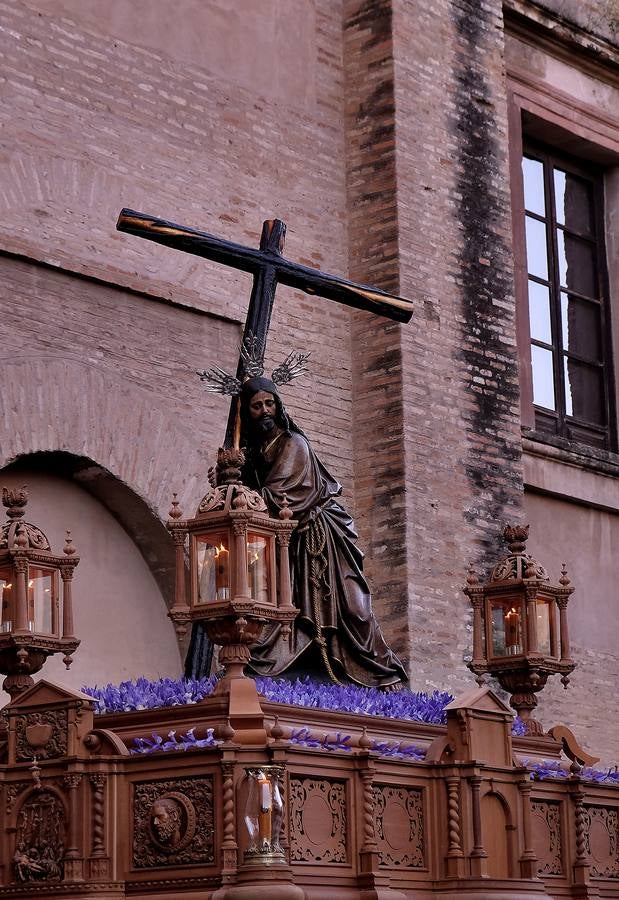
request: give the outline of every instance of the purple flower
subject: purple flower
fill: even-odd
[[[117,712],[168,707],[197,703],[212,692],[215,682],[215,678],[189,679],[178,679],[164,678],[152,681],[141,676],[138,680],[122,682],[118,685],[109,684],[103,687],[83,687],[82,691],[97,700],[96,713]]]
[[[165,741],[160,734],[153,733],[151,738],[134,738],[133,747],[129,750],[133,754],[150,754],[158,752],[181,751],[214,747],[218,745],[213,735],[213,729],[208,729],[206,738],[200,739],[195,738],[195,727],[177,738],[175,731],[170,731]]]
[[[436,691],[431,694],[403,690],[396,692],[385,692],[375,688],[366,688],[353,685],[339,685],[317,682],[306,676],[296,680],[257,678],[256,682],[259,691],[268,701],[312,708],[344,711],[356,714],[379,716],[404,720],[425,722],[431,724],[444,724],[445,720],[444,708],[453,698],[449,693]]]
[[[524,760],[522,764],[529,767],[532,780],[565,779],[570,776],[569,770],[560,762],[555,760],[538,762],[528,766],[528,761]],[[582,780],[607,784],[615,784],[619,785],[619,772],[615,766],[606,770],[602,770],[586,767],[580,771],[579,776]]]

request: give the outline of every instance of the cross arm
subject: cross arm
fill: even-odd
[[[277,252],[258,250],[224,240],[204,232],[128,209],[122,209],[117,224],[117,230],[144,238],[255,274],[266,267],[272,268],[278,282],[312,295],[319,295],[358,309],[362,309],[404,323],[409,321],[412,315],[412,303],[408,299],[389,294],[377,288],[352,282],[288,260]]]

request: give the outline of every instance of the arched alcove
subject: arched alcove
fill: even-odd
[[[45,531],[53,549],[60,552],[64,543],[65,530],[70,528],[80,559],[74,580],[75,630],[82,642],[70,670],[66,671],[59,655],[48,660],[43,670],[46,678],[77,689],[86,684],[97,684],[137,677],[179,676],[182,672],[182,663],[173,628],[166,614],[171,595],[173,561],[171,543],[164,526],[140,498],[109,472],[87,459],[64,453],[37,453],[22,457],[0,471],[0,484],[15,487],[28,484],[30,495],[26,517]]]
[[[481,799],[482,837],[483,846],[487,853],[487,869],[486,873],[489,878],[501,879],[514,877],[514,858],[513,835],[514,830],[513,819],[509,805],[501,794],[490,791]]]

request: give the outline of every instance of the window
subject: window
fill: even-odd
[[[583,167],[554,154],[541,146],[526,146],[522,163],[523,172],[531,363],[536,430],[604,448],[611,448],[611,384],[608,309],[605,286],[601,177],[596,170]]]

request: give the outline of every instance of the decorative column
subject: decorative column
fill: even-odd
[[[557,599],[557,605],[559,609],[559,619],[561,650],[561,662],[566,665],[572,663],[568,621],[567,616],[567,605],[570,597],[561,597]],[[563,582],[566,578],[569,585],[569,579],[567,579],[565,565],[563,564],[562,575],[559,582]]]
[[[473,845],[471,856],[471,874],[475,877],[484,877],[486,874],[486,867],[483,861],[488,855],[483,846],[482,830],[481,823],[481,805],[480,790],[482,779],[480,775],[476,775],[470,776],[468,780],[471,787],[472,809]]]
[[[291,581],[290,575],[289,546],[291,532],[287,530],[278,532],[277,536],[278,556],[280,609],[290,612],[293,612]],[[291,633],[291,627],[292,617],[290,617],[290,622],[287,618],[282,624],[282,629],[281,633],[284,640],[288,638]],[[279,515],[284,518],[283,514],[285,510],[282,510]],[[291,514],[290,511],[286,508],[289,518]]]
[[[26,556],[20,556],[16,551],[13,563],[16,577],[15,590],[16,594],[15,609],[15,633],[28,632],[27,587],[27,578],[28,564]],[[18,534],[17,539],[18,545],[22,536]]]
[[[75,567],[75,563],[72,560],[71,564],[62,565],[60,569],[63,583],[63,638],[75,639],[74,630],[72,592],[72,580]],[[63,551],[68,560],[72,559],[76,552],[71,535],[71,531],[67,530],[65,543]]]
[[[448,848],[446,861],[447,865],[447,876],[455,878],[462,877],[464,873],[464,857],[461,839],[460,810],[460,775],[453,774],[446,777],[446,781],[448,797]]]
[[[170,520],[168,527],[171,533],[175,549],[175,593],[174,602],[171,612],[179,647],[183,652],[190,618],[190,608],[186,599],[185,574],[185,544],[187,532],[177,522],[183,516],[177,498],[177,493],[173,493],[171,507],[168,514]]]
[[[573,779],[570,792],[574,808],[575,834],[575,856],[573,868],[574,874],[574,884],[579,885],[587,885],[589,878],[590,857],[587,852],[587,837],[588,817],[584,805],[584,791],[577,776],[572,776]]]
[[[83,872],[83,861],[79,853],[79,836],[82,831],[78,806],[78,789],[82,779],[82,773],[69,773],[64,775],[63,781],[68,792],[69,808],[69,823],[67,843],[64,860],[65,881],[82,881],[84,877]]]
[[[538,653],[537,618],[536,600],[537,596],[537,585],[525,588],[525,593],[527,614],[526,618],[527,638],[527,645],[528,653],[534,655]]]
[[[242,521],[233,522],[233,530],[235,546],[235,569],[236,583],[235,597],[244,600],[251,600],[249,590],[247,564],[247,525]],[[249,661],[249,652],[246,657]]]
[[[378,870],[378,847],[376,839],[374,811],[375,807],[373,793],[374,767],[370,759],[366,757],[364,761],[364,766],[359,772],[362,785],[362,806],[363,810],[362,821],[363,830],[360,854],[361,858],[361,872],[373,872]]]
[[[92,806],[92,843],[91,858],[89,864],[89,875],[91,880],[102,880],[108,878],[108,861],[106,857],[105,840],[105,789],[107,781],[107,775],[100,773],[90,774],[90,782],[92,786],[93,797]]]
[[[235,809],[235,788],[234,783],[235,763],[231,761],[224,761],[221,765],[223,781],[222,791],[223,825],[222,858],[222,883],[230,882],[236,874],[238,866],[238,844],[236,840],[235,823],[236,816]]]
[[[531,795],[532,785],[528,771],[523,776],[522,780],[518,783],[518,787],[521,797],[521,803],[523,830],[523,851],[519,860],[521,873],[521,877],[525,879],[538,878],[538,859],[532,845],[531,810]]]

